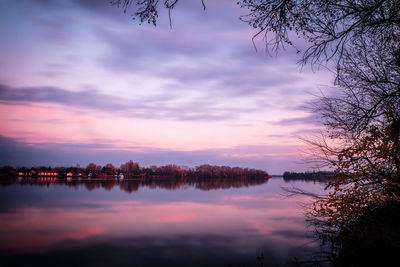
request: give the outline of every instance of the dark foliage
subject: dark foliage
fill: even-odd
[[[283,175],[283,179],[286,181],[299,180],[308,181],[312,181],[327,182],[328,178],[332,176],[333,174],[332,172],[320,171],[318,172],[303,172],[305,173],[297,172],[285,172]]]

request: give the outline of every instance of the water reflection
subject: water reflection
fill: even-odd
[[[221,266],[245,264],[249,266],[257,266],[256,256],[262,251],[266,257],[264,266],[275,266],[284,263],[293,256],[309,250],[313,245],[307,237],[302,211],[297,203],[309,201],[305,196],[292,199],[282,197],[281,192],[282,179],[272,179],[268,181],[234,181],[190,181],[174,180],[152,181],[128,180],[123,181],[109,180],[63,181],[39,183],[35,181],[16,181],[8,186],[0,188],[2,202],[8,204],[0,209],[0,263],[7,265],[40,265],[51,259],[55,266],[80,265],[189,266]]]
[[[147,187],[153,189],[160,188],[170,190],[183,189],[187,187],[193,187],[202,190],[229,189],[259,185],[266,183],[269,180],[263,177],[253,178],[239,178],[235,179],[227,178],[226,179],[220,178],[216,179],[192,177],[183,177],[177,178],[173,177],[169,178],[157,178],[153,179],[149,178],[143,179],[99,179],[92,178],[92,179],[74,177],[74,178],[61,179],[56,177],[41,177],[37,178],[27,177],[18,177],[16,180],[15,178],[3,179],[2,185],[10,185],[16,183],[21,185],[30,184],[30,185],[34,184],[40,186],[49,186],[53,184],[60,184],[76,188],[83,186],[89,191],[101,188],[103,188],[108,191],[112,190],[116,186],[125,192],[130,193],[138,191],[140,187]]]

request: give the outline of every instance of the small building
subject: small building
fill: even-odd
[[[59,172],[56,170],[39,170],[38,175],[39,176],[48,176],[55,177],[59,175]]]
[[[120,174],[116,175],[118,174],[114,175],[115,180],[116,179],[119,179],[120,180],[124,179],[124,176],[121,172]]]
[[[29,170],[31,171],[24,171],[18,172],[18,176],[31,176],[35,174],[35,171],[33,170]]]

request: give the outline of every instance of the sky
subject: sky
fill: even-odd
[[[313,70],[308,66],[301,67],[296,49],[290,48],[271,55],[264,50],[265,40],[261,37],[255,40],[256,50],[251,40],[256,31],[238,18],[248,13],[231,0],[205,1],[207,7],[204,11],[200,0],[180,1],[171,12],[172,28],[166,10],[160,10],[157,27],[131,19],[132,8],[125,15],[123,10],[109,4],[110,0],[0,0],[0,165],[25,166],[63,166],[112,163],[117,166],[129,160],[134,160],[142,166],[173,164],[193,167],[201,164],[226,165],[262,169],[272,174],[280,174],[286,171],[309,171],[314,167],[304,163],[307,147],[299,138],[318,132],[322,128],[316,116],[308,111],[307,104],[332,83],[332,76],[325,70]],[[299,41],[296,46],[302,51],[307,45]]]

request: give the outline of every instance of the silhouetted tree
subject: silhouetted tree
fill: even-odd
[[[251,12],[240,18],[259,30],[258,34],[264,34],[267,46],[277,50],[286,44],[293,45],[294,33],[300,38],[306,41],[309,46],[304,52],[302,59],[304,63],[309,61],[314,62],[321,60],[328,60],[335,56],[339,56],[339,61],[345,50],[352,46],[356,39],[369,39],[373,36],[388,40],[395,38],[392,33],[399,30],[400,16],[400,5],[398,0],[240,0],[239,4]]]
[[[103,174],[110,175],[115,175],[117,172],[116,166],[115,168],[114,165],[110,163],[108,163],[102,168],[104,168],[103,172],[105,173]]]
[[[326,127],[325,133],[321,138],[314,140],[307,140],[314,150],[315,162],[321,166],[327,166],[333,168],[335,172],[327,186],[330,193],[324,198],[314,203],[314,211],[310,220],[317,226],[317,232],[323,240],[331,242],[334,249],[340,253],[349,253],[341,248],[349,248],[353,245],[344,243],[343,233],[351,229],[356,232],[365,230],[353,228],[358,225],[360,220],[366,221],[370,217],[373,224],[376,218],[375,213],[390,203],[397,207],[400,196],[400,145],[399,141],[400,131],[400,56],[399,22],[392,22],[392,26],[386,24],[386,28],[380,28],[379,32],[374,31],[354,37],[350,45],[342,50],[335,83],[337,87],[335,95],[329,96],[323,96],[316,102],[314,111],[319,114]],[[395,6],[398,10],[399,2],[392,2]],[[384,254],[377,254],[376,258],[382,258]],[[371,243],[381,241],[370,239]],[[340,262],[339,266],[350,263]],[[390,235],[400,233],[386,233]],[[390,207],[382,210],[391,210]],[[398,249],[400,246],[393,244]],[[376,252],[381,253],[382,249]]]
[[[94,163],[89,163],[86,167],[86,172],[87,174],[91,174],[93,176],[97,176],[101,174],[102,168],[101,166]]]
[[[329,206],[336,203],[332,212],[337,216],[341,213],[337,206],[342,207],[344,213],[359,209],[373,202],[388,199],[398,199],[400,195],[400,145],[399,141],[400,131],[400,63],[397,59],[398,55],[399,43],[386,43],[378,39],[358,39],[351,49],[347,50],[343,53],[343,67],[338,74],[336,82],[340,89],[335,96],[322,97],[316,104],[316,109],[326,123],[326,133],[322,139],[309,141],[314,148],[317,163],[335,168],[335,173],[327,188],[334,188],[331,200],[325,204]],[[353,200],[351,202],[347,201],[350,196]],[[342,205],[344,201],[349,205]]]
[[[4,166],[4,167],[0,169],[0,176],[8,177],[12,177],[17,175],[17,170],[11,166]]]
[[[115,5],[118,7],[122,7],[125,14],[129,7],[133,5],[132,18],[135,19],[139,19],[140,24],[144,22],[155,25],[156,26],[157,22],[159,5],[163,5],[157,0],[112,0],[110,4]],[[171,26],[171,10],[175,7],[179,0],[164,0],[163,7],[167,9],[169,13],[170,24]],[[202,3],[203,9],[207,8],[206,7],[203,0],[198,0]]]
[[[302,63],[333,59],[336,55],[339,62],[346,49],[350,47],[358,37],[364,39],[376,38],[389,41],[398,38],[391,33],[399,32],[400,14],[400,5],[398,0],[237,0],[237,4],[250,12],[240,17],[241,20],[259,30],[255,37],[263,34],[266,41],[266,47],[276,51],[288,45],[295,46],[295,41],[299,38],[306,41],[309,46],[303,51]],[[139,19],[140,23],[145,22],[156,26],[160,6],[166,8],[169,12],[178,4],[179,0],[166,0],[162,2],[151,0],[115,0],[110,3],[123,8],[125,13],[129,8],[133,19]],[[200,1],[205,9],[204,1]]]
[[[127,177],[130,178],[136,175],[139,175],[140,173],[140,169],[139,164],[131,160],[121,165],[120,168],[121,172]]]

